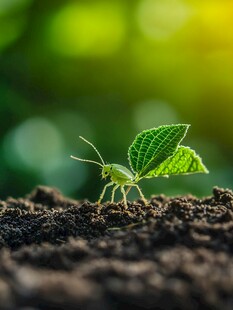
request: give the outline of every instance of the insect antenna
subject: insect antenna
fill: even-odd
[[[81,139],[90,145],[91,145],[91,146],[95,151],[98,155],[101,160],[102,164],[98,162],[91,160],[83,159],[75,157],[71,155],[71,158],[77,160],[85,162],[89,162],[94,163],[102,167],[105,165],[105,164],[102,157],[101,156],[99,152],[93,144],[81,136],[78,137]]]
[[[73,159],[80,161],[94,163],[102,167],[104,166],[98,162],[90,160],[78,158],[71,155],[70,157]]]

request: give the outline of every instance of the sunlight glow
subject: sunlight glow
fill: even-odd
[[[205,32],[209,34],[209,39],[207,43],[214,45],[219,49],[225,48],[230,46],[232,49],[233,43],[233,1],[213,1],[211,6],[209,3],[201,1],[197,7],[197,11],[203,28]]]

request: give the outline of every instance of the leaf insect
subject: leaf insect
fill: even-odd
[[[111,203],[113,203],[114,202],[115,192],[119,187],[123,195],[124,203],[125,206],[127,206],[126,193],[124,187],[126,185],[131,187],[134,186],[138,189],[140,195],[145,204],[147,203],[145,198],[139,187],[134,181],[134,176],[130,170],[123,166],[118,164],[106,164],[103,159],[99,152],[93,144],[81,136],[78,137],[81,139],[90,145],[91,145],[98,155],[102,163],[91,160],[83,159],[72,156],[70,157],[76,160],[93,163],[98,165],[101,166],[102,170],[101,175],[102,175],[102,179],[106,179],[109,175],[110,176],[111,182],[110,182],[105,185],[103,190],[99,198],[98,203],[99,204],[100,204],[103,198],[106,191],[107,187],[115,185],[114,186],[112,192],[111,199]]]
[[[143,131],[136,136],[128,151],[128,155],[129,163],[133,173],[127,168],[118,164],[106,164],[101,156],[99,152],[93,144],[81,136],[79,138],[90,145],[94,149],[101,161],[101,162],[86,159],[82,159],[77,157],[71,156],[75,160],[97,164],[101,167],[102,171],[101,170],[102,179],[109,177],[111,181],[105,185],[97,203],[100,204],[105,194],[106,190],[109,186],[113,186],[111,198],[111,203],[114,203],[115,192],[119,187],[123,196],[124,205],[127,206],[127,201],[126,196],[131,187],[136,187],[143,202],[147,205],[147,201],[137,183],[143,178],[152,178],[160,176],[167,177],[171,175],[175,175],[197,173],[208,173],[207,169],[202,162],[201,158],[191,149],[189,147],[181,146],[180,143],[185,136],[190,125],[184,124],[177,124],[173,125],[165,125]],[[129,188],[125,191],[126,186]]]

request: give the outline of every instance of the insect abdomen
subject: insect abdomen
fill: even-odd
[[[116,164],[112,164],[111,167],[112,167],[111,172],[111,177],[114,182],[118,182],[118,183],[122,182],[124,183],[132,181],[134,178],[134,177],[130,170],[125,167],[121,165]]]

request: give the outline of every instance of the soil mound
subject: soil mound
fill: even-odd
[[[144,205],[142,201],[128,202],[128,209],[120,203],[114,204],[107,203],[100,206],[86,201],[77,201],[64,197],[57,189],[39,186],[24,198],[9,198],[5,201],[0,201],[0,309],[78,309],[92,310],[105,309],[123,310],[132,307],[136,310],[143,309],[192,309],[220,309],[229,310],[233,309],[233,192],[228,189],[214,188],[212,196],[200,199],[190,195],[170,198],[163,195],[152,197],[148,205]]]

